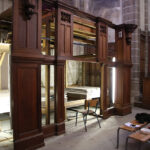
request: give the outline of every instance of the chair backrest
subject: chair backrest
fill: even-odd
[[[94,111],[96,114],[97,109],[100,104],[100,100],[98,99],[95,106],[95,111]],[[90,109],[90,104],[92,101],[93,100],[88,100],[88,113]]]

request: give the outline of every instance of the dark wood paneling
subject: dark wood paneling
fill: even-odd
[[[123,96],[124,100],[123,99],[124,106],[126,106],[130,105],[130,98],[131,84],[131,78],[130,73],[131,75],[131,68],[129,67],[125,67],[127,68],[123,68],[123,72],[124,78],[123,84],[124,90],[123,88],[124,98]]]
[[[38,141],[37,142],[41,141],[39,142],[41,143],[33,143],[39,145],[43,145],[43,136],[41,132],[41,112],[40,108],[41,104],[40,103],[40,75],[40,66],[36,64],[27,64],[19,63],[21,64],[15,63],[13,63],[12,68],[13,71],[12,76],[12,90],[13,96],[12,94],[13,100],[12,111],[13,119],[14,139],[15,149],[19,148],[18,144],[23,146],[22,150],[23,149],[36,146],[32,144],[30,140],[33,140],[34,138]],[[24,144],[28,141],[32,145],[28,145]]]
[[[56,43],[56,56],[64,56],[64,58],[67,56],[72,56],[73,42],[72,44],[73,40],[73,18],[71,13],[67,11],[60,8],[58,8],[56,18],[56,40],[57,38]]]
[[[38,119],[37,115],[38,115],[37,105],[37,101],[34,100],[37,100],[37,95],[38,89],[37,91],[38,85],[37,87],[38,77],[38,70],[37,66],[31,65],[22,65],[20,64],[17,68],[17,76],[16,76],[18,79],[17,87],[18,91],[17,106],[18,113],[17,119],[18,117],[18,123],[20,135],[22,135],[27,132],[38,129]],[[26,94],[23,93],[25,92],[21,89],[25,89],[26,90]],[[31,119],[32,117],[32,121]],[[29,123],[30,121],[30,125]]]
[[[142,104],[144,108],[146,108],[150,109],[150,89],[149,91],[150,87],[150,78],[144,78],[143,87],[143,97]]]
[[[71,31],[71,27],[70,26],[66,26],[65,31],[65,52],[67,56],[70,56],[72,53],[72,49],[71,36],[72,36]]]
[[[55,135],[55,125],[48,125],[46,126],[45,126],[42,128],[43,132],[45,138],[50,137],[54,135]]]
[[[22,2],[18,0],[15,0],[14,3],[14,9],[15,11],[13,12],[15,17],[14,18],[13,23],[15,24],[13,27],[13,31],[15,34],[15,36],[13,36],[13,51],[15,54],[15,51],[24,52],[26,52],[26,48],[28,52],[29,51],[32,51],[32,53],[38,53],[36,52],[40,51],[41,45],[40,46],[41,36],[41,1],[37,2],[36,0],[33,0],[32,3],[35,4],[35,8],[34,10],[36,13],[32,16],[31,20],[26,20],[24,16],[23,15]]]
[[[101,89],[100,94],[101,92],[101,106],[103,117],[103,118],[107,118],[108,117],[107,106],[107,75],[106,77],[107,71],[107,66],[106,65],[102,65],[101,70]]]
[[[43,58],[40,52],[41,50],[41,6],[42,8],[41,0],[38,1],[34,0],[30,1],[35,7],[34,11],[36,12],[31,18],[30,20],[25,19],[23,9],[22,1],[18,0],[14,0],[13,11],[13,37],[12,54],[11,65],[12,63],[11,70],[12,70],[11,75],[12,82],[11,86],[12,92],[11,91],[12,99],[12,115],[13,121],[14,143],[14,149],[17,150],[34,149],[44,145],[44,136],[42,132],[41,125],[41,102],[40,97],[41,99],[41,76],[40,63],[42,62]]]
[[[98,61],[103,61],[107,60],[108,52],[107,53],[108,47],[107,41],[108,41],[107,37],[108,29],[107,25],[99,22],[97,23],[96,38],[96,43],[97,53],[97,57]]]
[[[150,35],[148,38],[148,74],[150,77]]]

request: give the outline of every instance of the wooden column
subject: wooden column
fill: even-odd
[[[57,135],[61,134],[65,132],[65,114],[64,99],[64,69],[65,61],[57,61],[55,67],[55,91],[56,103],[55,105],[56,109],[55,113],[56,111],[55,117],[56,129],[56,133]]]
[[[12,92],[11,90],[12,100],[12,114],[14,138],[14,149],[17,150],[34,149],[44,145],[44,139],[41,127],[41,99],[40,101],[41,95],[41,71],[40,67],[41,57],[42,57],[40,52],[41,50],[41,4],[41,0],[37,1],[38,0],[32,0],[31,3],[34,7],[33,11],[37,12],[32,15],[27,15],[27,11],[33,9],[27,7],[29,3],[28,1],[14,0],[13,11],[13,44],[12,51],[11,82],[11,86]]]
[[[96,32],[96,41],[97,55],[97,59],[99,62],[102,61],[106,61],[107,59],[108,54],[106,53],[108,53],[107,51],[108,47],[107,49],[108,43],[107,45],[108,35],[107,37],[108,28],[106,24],[102,22],[101,21],[98,17],[97,19]]]
[[[131,70],[131,65],[132,67],[131,60],[131,33],[135,30],[136,26],[137,25],[128,24],[124,24],[122,25],[116,26],[116,60],[119,65],[116,68],[116,96],[115,103],[116,113],[119,115],[125,115],[131,113],[131,109],[130,94],[130,88],[131,76],[130,78]]]
[[[101,67],[101,88],[100,86],[101,89],[100,94],[101,92],[101,97],[100,95],[101,101],[101,106],[103,118],[108,118],[107,105],[107,65],[103,64]]]
[[[56,58],[55,69],[55,89],[56,105],[55,103],[56,109],[55,119],[56,129],[56,133],[57,135],[61,134],[65,132],[65,116],[64,97],[64,85],[65,87],[64,78],[64,70],[65,60],[70,57],[72,57],[73,41],[72,43],[73,37],[73,17],[71,12],[67,11],[65,6],[64,5],[64,4],[58,2],[58,4],[56,10],[56,20],[55,24],[56,28],[56,40],[55,44],[56,50],[55,60]]]

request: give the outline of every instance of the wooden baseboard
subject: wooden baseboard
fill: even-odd
[[[44,142],[44,137],[43,133],[38,133],[40,134],[37,134],[33,136],[28,137],[26,138],[27,137],[18,140],[14,140],[14,149],[17,150],[28,150],[26,149],[30,150],[33,150],[37,148],[41,147],[45,145]]]
[[[118,107],[120,108],[115,108],[115,114],[118,115],[122,116],[130,114],[132,111],[131,105],[126,105],[128,106]]]
[[[65,133],[65,123],[60,123],[62,124],[57,124],[56,127],[56,135],[60,135]]]
[[[146,109],[150,109],[150,105],[145,103],[140,102],[136,102],[135,101],[134,106]]]

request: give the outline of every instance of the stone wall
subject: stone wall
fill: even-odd
[[[7,9],[12,6],[12,0],[0,0],[0,13],[6,10]]]
[[[133,65],[131,72],[131,92],[132,102],[134,101],[135,97],[139,97],[140,95],[140,47],[139,43],[140,39],[140,31],[139,26],[140,22],[139,18],[140,16],[139,9],[140,11],[139,2],[138,0],[123,0],[122,3],[122,9],[123,19],[123,23],[134,24],[138,25],[138,27],[134,32],[132,35],[131,52],[132,63]]]
[[[110,21],[111,21],[116,24],[121,24],[122,22],[122,15],[121,11],[122,13],[121,6],[121,0],[106,0],[108,1],[104,0],[94,0],[94,10],[93,14],[96,16],[102,17],[109,20]]]

